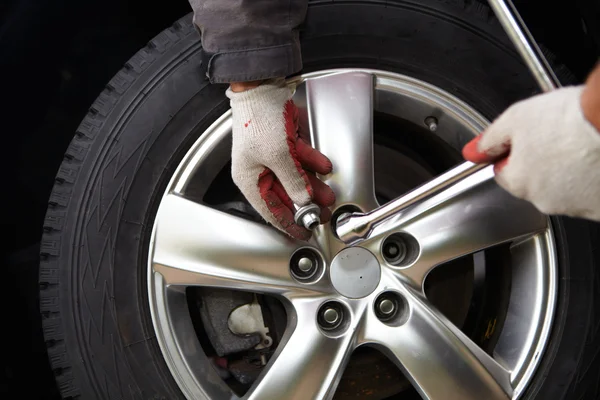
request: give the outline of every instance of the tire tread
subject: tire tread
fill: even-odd
[[[40,309],[42,320],[42,328],[51,367],[55,376],[59,391],[64,399],[81,399],[81,391],[75,379],[64,337],[63,323],[60,305],[59,275],[60,271],[59,261],[61,238],[65,220],[64,216],[72,195],[72,188],[77,178],[80,167],[85,159],[91,144],[96,140],[97,133],[102,127],[107,117],[123,95],[148,67],[157,59],[157,55],[166,51],[194,31],[189,15],[181,18],[170,27],[151,40],[145,47],[138,51],[110,81],[91,106],[87,114],[80,124],[64,156],[64,160],[59,169],[50,196],[40,248],[40,265],[39,272],[40,294]],[[104,398],[100,393],[96,393],[96,398]]]

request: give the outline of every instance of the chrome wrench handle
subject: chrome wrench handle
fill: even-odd
[[[474,164],[470,162],[464,162],[431,180],[410,192],[368,213],[361,213],[343,214],[337,219],[335,227],[338,238],[347,244],[351,244],[368,237],[374,228],[408,207],[433,195],[482,169],[489,165],[483,164]]]

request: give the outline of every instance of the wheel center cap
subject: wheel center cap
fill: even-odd
[[[369,251],[360,247],[351,247],[341,250],[334,258],[330,267],[330,279],[335,289],[342,295],[349,298],[359,298],[364,297],[373,292],[379,283],[381,275],[381,271],[379,263],[375,256]]]

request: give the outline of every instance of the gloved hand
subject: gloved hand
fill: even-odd
[[[304,131],[300,136],[298,125],[298,109],[291,100],[292,90],[286,86],[284,79],[268,80],[258,87],[241,92],[233,92],[230,87],[226,93],[232,108],[233,120],[232,171],[233,180],[249,202],[266,221],[293,237],[303,240],[309,239],[312,233],[294,222],[294,203],[299,206],[313,202],[321,207],[321,222],[326,223],[331,217],[331,211],[327,208],[335,203],[335,196],[331,188],[316,177],[313,173],[326,174],[332,172],[332,165],[329,159],[308,144],[309,140]]]
[[[580,100],[583,86],[560,89],[524,100],[513,105],[501,115],[481,134],[463,148],[463,157],[475,163],[495,163],[496,182],[514,196],[529,201],[545,214],[558,214],[600,220],[600,133],[583,115]]]

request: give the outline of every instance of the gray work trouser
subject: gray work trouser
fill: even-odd
[[[194,23],[200,28],[205,59],[207,75],[212,83],[240,82],[288,76],[301,70],[302,63],[298,33],[298,28],[305,18],[307,7],[307,0],[189,0],[194,12]]]

